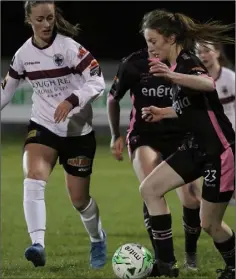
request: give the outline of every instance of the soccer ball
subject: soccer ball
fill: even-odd
[[[117,249],[113,256],[112,260],[112,264],[113,270],[115,274],[118,278],[125,279],[140,279],[148,277],[152,270],[154,261],[152,256],[150,252],[144,247],[139,244],[130,243],[123,245]]]

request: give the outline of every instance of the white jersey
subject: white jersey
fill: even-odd
[[[32,38],[28,39],[16,53],[11,63],[9,71],[5,79],[2,83],[1,94],[1,108],[8,104],[12,98],[21,79],[24,78],[30,83],[33,89],[32,101],[33,101],[31,116],[31,120],[45,127],[59,136],[65,137],[68,136],[78,136],[88,134],[92,129],[92,111],[91,102],[103,94],[105,87],[105,82],[98,63],[91,54],[78,43],[68,37],[55,33],[55,37],[51,44],[44,48],[39,48],[33,43]],[[55,123],[54,116],[55,111],[59,104],[68,98],[76,100],[79,104],[69,113],[65,122]]]
[[[222,66],[219,75],[219,77],[215,80],[217,92],[220,100],[223,106],[224,110],[225,113],[231,122],[233,126],[233,127],[235,131],[235,72],[227,68],[223,67]]]

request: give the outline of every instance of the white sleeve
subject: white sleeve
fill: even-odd
[[[234,97],[235,95],[235,73],[233,72],[231,73],[230,74],[229,82],[231,93]]]
[[[79,75],[83,77],[85,81],[81,88],[72,92],[72,96],[66,99],[72,101],[76,104],[75,95],[78,99],[77,102],[80,107],[84,107],[87,104],[92,102],[103,94],[105,87],[105,83],[101,69],[96,59],[92,56],[90,52],[74,41],[73,40],[70,44],[67,54],[69,64],[71,68],[73,68],[74,73]]]
[[[19,85],[21,79],[24,78],[24,74],[23,76],[24,70],[21,61],[19,58],[19,54],[17,53],[16,53],[11,62],[9,70],[6,76],[2,82],[1,83],[1,110],[10,102],[14,95],[16,90]]]

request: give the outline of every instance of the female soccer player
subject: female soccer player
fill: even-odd
[[[103,93],[105,86],[104,80],[98,63],[91,54],[78,43],[71,38],[78,34],[78,25],[74,26],[64,19],[53,1],[25,1],[25,14],[26,22],[32,27],[33,33],[32,38],[28,39],[16,53],[11,63],[9,71],[2,84],[1,93],[1,108],[3,108],[10,102],[21,79],[25,78],[31,85],[33,89],[32,99],[33,103],[31,117],[25,142],[23,160],[24,178],[24,213],[32,244],[25,252],[25,257],[36,266],[45,266],[44,238],[46,225],[46,213],[44,197],[45,187],[58,158],[64,169],[66,183],[73,206],[80,214],[83,223],[89,235],[91,241],[90,262],[92,268],[101,268],[106,263],[106,235],[102,229],[98,207],[95,201],[89,194],[90,178],[96,147],[96,141],[92,126],[92,113],[91,102]]]
[[[219,96],[220,101],[224,108],[224,112],[231,122],[234,130],[235,130],[235,72],[230,68],[232,68],[231,64],[226,55],[223,45],[218,43],[213,44],[199,45],[197,48],[197,54],[203,64],[207,69],[210,75],[215,81],[217,92]],[[235,191],[232,200],[231,198],[230,204],[235,205]]]
[[[166,118],[179,117],[180,123],[187,131],[191,131],[193,135],[186,139],[174,154],[157,166],[144,180],[140,186],[140,192],[147,206],[151,220],[151,225],[155,244],[158,250],[158,267],[159,275],[178,276],[178,271],[175,267],[176,258],[174,254],[171,223],[171,215],[164,197],[167,192],[193,180],[201,176],[204,177],[201,206],[201,226],[213,239],[215,245],[227,265],[218,278],[233,279],[235,275],[235,234],[226,224],[222,222],[225,211],[234,191],[234,149],[235,135],[231,123],[225,115],[216,91],[208,92],[201,90],[192,90],[187,86],[180,86],[175,83],[181,73],[191,76],[192,80],[200,83],[199,76],[208,74],[197,57],[192,53],[197,41],[201,43],[212,42],[231,43],[235,41],[223,34],[235,25],[222,25],[212,22],[204,24],[197,24],[191,18],[179,13],[175,14],[160,10],[155,10],[145,15],[142,24],[143,34],[151,49],[161,60],[167,59],[171,65],[175,66],[175,71],[171,72],[162,62],[150,62],[150,72],[168,79],[173,82],[173,107],[162,108],[154,107],[146,107],[142,109],[143,117],[146,121],[154,122]]]
[[[161,77],[156,77],[149,73],[148,59],[155,57],[146,48],[133,53],[122,60],[108,96],[107,104],[108,110],[108,115],[112,137],[111,144],[111,150],[114,156],[118,160],[122,160],[122,156],[124,145],[124,141],[120,133],[119,121],[120,117],[120,107],[119,102],[128,90],[130,90],[133,107],[130,116],[130,123],[127,136],[127,143],[130,157],[136,175],[141,184],[144,179],[163,159],[168,158],[171,154],[177,150],[185,133],[179,124],[178,120],[172,119],[165,120],[160,123],[148,123],[143,120],[141,114],[141,107],[153,105],[161,107],[171,106],[172,102],[172,92],[170,82]],[[190,184],[178,189],[177,193],[183,206],[183,222],[185,233],[185,267],[193,270],[197,270],[196,256],[197,246],[197,241],[200,235],[201,230],[199,213],[200,205],[200,197],[195,195],[199,190],[202,185],[201,179]],[[148,211],[144,203],[143,209],[145,224],[147,230],[154,248],[156,258],[158,258],[158,253],[153,243],[153,239]],[[205,86],[205,90],[212,90],[212,85],[209,86],[209,80],[201,76],[202,82],[201,86]],[[185,75],[182,75],[182,79],[178,80],[180,84],[186,83]]]
[[[222,45],[218,44],[207,44],[205,45],[199,45],[197,48],[197,54],[205,67],[206,67],[211,77],[213,77],[215,81],[216,85],[217,92],[219,96],[220,101],[223,106],[225,114],[231,122],[235,131],[235,102],[234,104],[235,98],[235,72],[230,69],[230,64],[227,58]]]

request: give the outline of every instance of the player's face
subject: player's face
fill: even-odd
[[[216,50],[213,45],[207,44],[209,45],[200,46],[200,44],[197,48],[197,54],[200,59],[206,68],[207,68],[211,67],[217,63],[218,63],[219,53],[220,52]]]
[[[166,38],[157,31],[153,29],[148,29],[148,28],[144,30],[144,37],[146,41],[148,48],[148,52],[150,53],[161,60],[167,60],[171,50],[171,44],[168,38]]]
[[[46,42],[48,42],[51,38],[55,22],[55,8],[54,4],[50,4],[47,3],[43,4],[39,4],[33,7],[32,6],[31,13],[29,18],[29,22],[31,25],[35,36]]]

